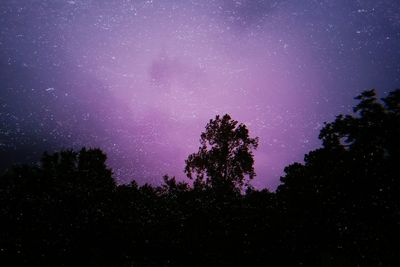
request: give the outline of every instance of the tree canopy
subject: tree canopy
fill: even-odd
[[[316,238],[311,241],[314,250],[318,248],[345,257],[343,253],[351,253],[365,257],[365,260],[353,258],[355,264],[380,266],[386,257],[386,264],[397,256],[390,248],[390,239],[387,233],[396,231],[400,217],[399,203],[400,181],[398,175],[398,164],[400,160],[399,140],[400,136],[400,90],[393,91],[386,97],[379,101],[374,90],[364,92],[356,98],[359,102],[354,109],[354,114],[336,116],[335,121],[325,124],[319,136],[323,143],[322,147],[307,154],[304,159],[304,164],[296,163],[285,168],[285,175],[281,179],[282,184],[278,187],[277,195],[286,212],[286,219],[292,218],[304,222],[298,225],[299,232],[303,232],[309,239]],[[307,242],[300,238],[298,242]],[[319,239],[322,235],[326,240]],[[386,255],[381,254],[386,249]],[[327,256],[333,257],[331,253]]]
[[[247,182],[255,177],[253,150],[257,148],[258,144],[258,138],[250,138],[248,128],[243,124],[239,124],[226,113],[222,118],[218,115],[206,125],[206,131],[201,134],[200,141],[200,146],[198,152],[189,155],[186,161],[186,165],[185,172],[190,179],[195,178],[195,185],[205,185],[214,188],[226,188],[232,190],[241,190],[243,186],[247,185]]]
[[[303,163],[295,163],[288,166],[276,192],[243,187],[255,176],[253,150],[257,148],[258,138],[250,138],[248,129],[227,115],[210,120],[201,136],[199,151],[188,156],[185,172],[194,182],[193,186],[174,177],[165,176],[162,186],[138,185],[134,180],[129,184],[116,185],[111,171],[106,165],[106,155],[99,149],[67,150],[55,153],[45,153],[38,165],[16,165],[0,176],[0,263],[16,266],[253,266],[400,266],[399,258],[400,186],[398,167],[400,160],[400,90],[393,91],[379,102],[374,91],[370,90],[358,96],[354,114],[340,115],[332,122],[326,123],[319,136],[323,146],[306,154]]]

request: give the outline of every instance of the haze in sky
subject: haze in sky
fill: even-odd
[[[209,120],[220,114],[229,113],[234,119],[247,125],[251,135],[260,137],[260,145],[255,155],[257,176],[253,182],[253,186],[275,188],[284,167],[295,161],[302,161],[304,154],[320,145],[318,134],[325,121],[331,121],[340,113],[349,113],[354,103],[353,98],[363,90],[377,88],[379,96],[400,86],[400,1],[376,0],[347,1],[307,0],[266,1],[254,0],[194,0],[190,1],[122,0],[111,1],[99,0],[63,1],[59,0],[27,1],[4,0],[0,4],[0,151],[3,168],[15,162],[36,162],[43,150],[54,151],[62,148],[99,147],[108,154],[110,164],[119,182],[137,181],[158,184],[164,174],[174,175],[183,180],[184,159],[198,149],[200,134]]]

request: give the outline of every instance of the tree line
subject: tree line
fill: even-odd
[[[0,261],[7,266],[399,266],[398,256],[400,224],[400,179],[399,175],[400,135],[400,90],[395,90],[379,101],[373,89],[359,94],[353,115],[339,115],[333,122],[325,124],[319,135],[323,146],[306,154],[303,163],[295,163],[287,167],[276,192],[254,189],[250,182],[255,176],[253,151],[258,147],[258,138],[251,138],[246,126],[225,115],[210,120],[201,136],[199,150],[187,157],[185,173],[192,182],[177,181],[174,177],[165,176],[162,186],[139,185],[134,180],[130,184],[116,185],[112,172],[106,165],[106,155],[99,149],[67,150],[51,154],[45,153],[38,165],[17,165],[0,175]]]

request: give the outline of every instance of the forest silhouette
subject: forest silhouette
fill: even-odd
[[[134,180],[129,184],[117,185],[110,170],[106,165],[106,155],[99,149],[67,150],[51,154],[45,153],[38,165],[15,165],[0,176],[0,260],[3,266],[399,266],[400,194],[399,164],[400,146],[400,90],[395,90],[379,101],[374,90],[364,92],[356,98],[358,102],[352,115],[339,115],[333,122],[325,124],[319,135],[323,146],[306,154],[303,163],[295,163],[286,167],[281,183],[275,192],[253,188],[249,182],[255,176],[253,150],[257,148],[258,138],[250,138],[248,128],[226,115],[210,120],[202,134],[199,150],[187,157],[185,172],[191,182],[178,181],[173,177],[165,176],[162,186],[139,185]]]

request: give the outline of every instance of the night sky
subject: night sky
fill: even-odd
[[[0,155],[2,168],[16,162],[36,162],[44,150],[53,151],[63,148],[100,147],[108,154],[110,166],[119,182],[127,182],[134,178],[141,184],[147,182],[159,184],[164,174],[174,175],[183,180],[184,161],[189,154],[198,150],[200,134],[208,121],[216,115],[228,113],[235,119],[248,125],[251,136],[260,136],[260,145],[255,155],[257,176],[252,184],[259,188],[264,187],[275,188],[285,166],[295,161],[301,161],[305,153],[320,146],[318,135],[324,121],[330,121],[340,113],[349,113],[355,103],[353,98],[363,90],[375,88],[382,97],[389,91],[400,87],[400,0],[288,0],[284,1],[236,0],[146,0],[1,0],[0,5]]]

